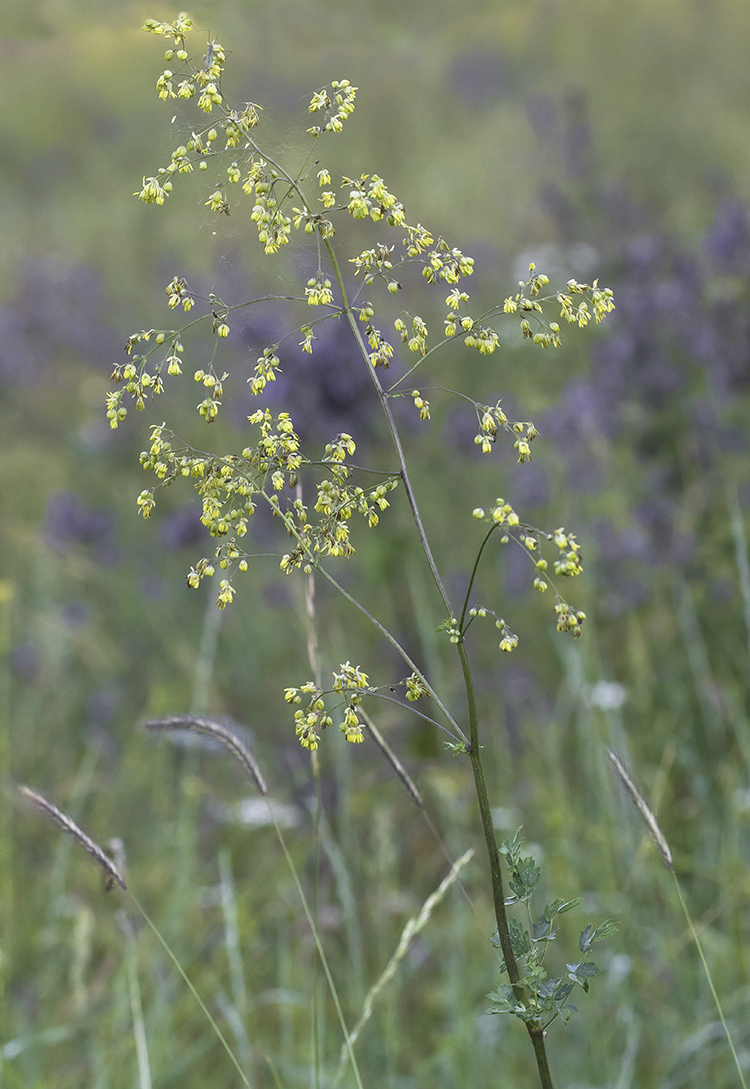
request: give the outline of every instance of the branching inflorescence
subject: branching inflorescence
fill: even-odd
[[[229,105],[221,88],[226,52],[218,41],[211,41],[201,63],[192,62],[185,47],[192,21],[182,13],[172,24],[149,19],[143,29],[167,39],[166,67],[156,82],[160,99],[194,100],[202,122],[136,194],[143,202],[164,205],[180,175],[222,167],[221,181],[212,185],[204,205],[221,216],[244,200],[264,254],[273,257],[300,231],[317,247],[317,266],[294,301],[315,316],[262,350],[246,380],[251,394],[259,399],[283,368],[284,340],[296,337],[304,352],[314,352],[317,326],[330,319],[349,326],[354,358],[369,374],[393,442],[397,465],[392,471],[374,473],[354,464],[355,437],[338,433],[317,455],[303,449],[290,414],[262,405],[248,416],[253,439],[240,452],[216,455],[187,446],[164,424],[153,426],[140,462],[158,481],[137,498],[143,517],[152,515],[158,489],[188,477],[201,499],[203,523],[218,542],[214,554],[198,560],[186,575],[191,588],[220,571],[217,604],[224,609],[235,597],[234,575],[247,571],[251,555],[243,546],[259,503],[267,505],[283,526],[288,543],[279,560],[283,572],[319,572],[370,620],[399,653],[411,672],[402,684],[407,705],[423,697],[433,698],[459,750],[470,755],[488,847],[499,936],[511,988],[497,997],[498,1006],[520,1014],[532,1035],[543,1085],[550,1085],[543,1043],[544,1028],[576,983],[587,986],[585,975],[561,983],[551,1005],[533,992],[535,973],[521,975],[507,922],[496,846],[481,766],[477,712],[464,637],[475,619],[492,616],[501,634],[500,650],[512,651],[519,641],[504,618],[488,606],[470,601],[479,562],[489,538],[516,542],[529,558],[536,590],[554,589],[557,630],[580,636],[584,614],[571,608],[556,588],[552,576],[571,577],[583,570],[577,538],[562,527],[550,533],[527,525],[502,497],[472,512],[485,528],[460,611],[454,610],[424,531],[392,405],[394,398],[410,399],[419,420],[430,421],[430,402],[414,384],[415,371],[427,371],[433,353],[458,342],[485,358],[499,350],[498,323],[519,319],[521,337],[544,349],[561,346],[563,326],[601,322],[615,305],[610,289],[570,280],[562,289],[545,294],[550,281],[532,265],[515,293],[476,315],[464,285],[475,269],[472,259],[421,225],[408,223],[403,205],[377,173],[343,178],[337,186],[318,156],[326,139],[341,132],[354,110],[357,88],[344,78],[314,93],[309,104],[311,151],[299,166],[284,166],[265,150],[257,104]],[[398,486],[404,490],[421,547],[447,617],[439,628],[457,648],[466,688],[468,723],[466,733],[391,633],[334,580],[327,562],[354,555],[352,521],[358,517],[373,529]],[[127,362],[115,366],[106,410],[112,429],[124,422],[130,402],[140,411],[186,369],[186,335],[199,325],[210,327],[214,346],[210,361],[188,367],[201,392],[198,413],[209,425],[218,418],[229,376],[217,362],[237,311],[249,303],[228,303],[213,294],[200,298],[178,274],[165,286],[169,310],[191,316],[182,327],[136,331],[126,342]],[[313,751],[336,715],[346,741],[364,740],[363,699],[382,693],[360,666],[345,662],[326,691],[314,680],[285,690],[301,745]],[[486,405],[463,392],[437,390],[472,403],[477,417],[476,446],[488,456],[504,433],[512,439],[519,464],[529,461],[537,431],[532,422],[509,420],[500,401]],[[437,336],[422,316],[403,305],[406,267],[415,266],[427,283],[445,291],[446,316]],[[379,232],[372,245],[342,262],[334,242],[337,228],[348,219],[366,222]],[[541,553],[547,543],[558,551],[551,564]],[[516,848],[507,857],[517,869],[521,861]],[[350,265],[354,281],[348,286],[343,272]],[[537,963],[525,950],[527,968]],[[383,297],[377,306],[364,296]]]
[[[493,322],[502,315],[519,314],[521,335],[546,348],[561,345],[560,323],[545,318],[545,306],[559,304],[561,320],[583,326],[593,317],[599,323],[614,306],[611,290],[570,280],[564,290],[543,297],[549,280],[531,265],[528,281],[518,285],[518,292],[476,319],[469,311],[469,294],[456,285],[473,274],[473,260],[422,226],[407,223],[403,206],[377,174],[343,178],[337,196],[328,170],[308,163],[291,173],[265,155],[255,135],[261,113],[254,102],[231,108],[220,87],[226,54],[220,43],[211,41],[200,65],[189,59],[186,45],[192,22],[184,12],[171,24],[148,19],[143,29],[171,40],[164,59],[182,66],[178,76],[170,66],[156,80],[160,99],[195,99],[199,110],[212,117],[173,151],[170,162],[144,181],[138,197],[146,203],[164,204],[178,176],[229,158],[225,180],[210,193],[205,205],[219,213],[228,213],[235,196],[254,199],[250,212],[266,254],[278,252],[297,228],[322,240],[332,260],[334,279],[322,267],[307,281],[301,301],[330,313],[298,328],[304,350],[312,353],[315,324],[329,317],[356,319],[362,328],[358,340],[371,370],[388,369],[395,353],[392,339],[374,324],[375,309],[370,302],[350,303],[330,241],[337,215],[381,224],[393,236],[350,259],[365,289],[380,280],[392,298],[400,295],[399,268],[416,263],[427,283],[450,286],[442,340],[429,349],[427,322],[400,305],[391,326],[406,349],[420,358],[408,368],[409,376],[437,348],[456,338],[483,355],[495,353],[500,343]],[[264,407],[248,416],[258,440],[238,454],[216,456],[187,448],[163,425],[151,428],[150,447],[141,454],[141,464],[160,481],[137,498],[142,516],[149,517],[156,504],[156,491],[182,477],[190,478],[203,503],[202,519],[212,536],[223,540],[214,557],[201,559],[188,573],[188,585],[196,586],[219,567],[223,573],[217,600],[223,608],[234,596],[233,574],[246,571],[248,557],[240,545],[259,501],[267,503],[284,524],[293,546],[281,557],[282,570],[312,569],[324,558],[352,556],[350,521],[358,513],[373,528],[403,474],[398,471],[367,488],[353,484],[354,437],[340,433],[316,460],[303,453],[290,416]],[[199,300],[183,277],[175,276],[166,287],[169,308],[190,313],[198,306],[203,312],[180,329],[141,330],[127,340],[128,361],[113,368],[117,388],[108,395],[107,412],[111,427],[117,428],[127,415],[126,394],[139,409],[164,390],[164,377],[183,373],[185,333],[199,324],[210,324],[217,349],[230,332],[232,312],[247,304],[228,305],[213,295]],[[312,95],[309,110],[319,122],[307,130],[315,146],[325,135],[339,133],[353,112],[357,88],[341,79]],[[529,461],[536,429],[532,423],[509,421],[500,405],[474,403],[479,424],[475,444],[490,454],[501,430],[512,434],[519,462]],[[212,362],[194,369],[193,377],[204,393],[197,410],[209,424],[218,417],[228,375]],[[503,541],[513,534],[530,553],[537,548],[535,533],[499,500],[488,515],[475,510],[474,517],[504,525]],[[259,396],[282,368],[278,343],[264,348],[247,380],[252,395]],[[567,561],[554,565],[558,574],[576,575],[581,568],[578,544],[562,529],[546,537],[567,550]],[[320,471],[312,512],[297,498],[291,498],[303,467]],[[430,403],[417,388],[408,393],[422,421],[430,418]],[[404,375],[386,389],[375,375],[385,400],[403,396]],[[322,192],[315,198],[304,188],[312,178]],[[539,573],[547,570],[546,560],[533,557]],[[548,583],[538,575],[535,584],[542,591]]]

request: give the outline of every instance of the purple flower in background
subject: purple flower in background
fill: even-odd
[[[592,164],[593,136],[589,119],[587,102],[584,92],[574,90],[567,95],[564,104],[565,122],[563,132],[563,148],[566,170],[568,178],[584,180],[590,175]]]
[[[531,96],[526,100],[525,107],[527,117],[536,135],[543,140],[552,140],[557,133],[558,119],[556,104],[549,96],[542,94],[536,94]]]
[[[496,102],[513,90],[513,81],[510,75],[510,64],[497,51],[479,48],[455,56],[451,66],[450,82],[455,94],[476,108]]]
[[[140,584],[140,588],[143,595],[150,601],[157,602],[165,599],[168,592],[168,584],[166,580],[158,574],[152,573],[146,573],[141,577]]]
[[[596,557],[600,583],[604,591],[600,606],[604,615],[614,617],[629,609],[644,604],[648,599],[648,584],[642,573],[650,558],[646,536],[640,528],[633,526],[618,531],[608,520],[598,519],[592,526],[590,531],[596,545]]]
[[[23,642],[15,645],[10,651],[10,666],[13,673],[21,680],[28,683],[35,681],[39,673],[41,661],[39,649],[35,644],[28,642]]]
[[[714,222],[704,238],[704,247],[719,273],[749,274],[750,270],[750,214],[747,207],[738,200],[729,200],[719,205]]]
[[[549,503],[551,495],[551,485],[546,465],[541,461],[531,461],[524,465],[512,478],[512,484],[511,497],[513,504],[525,510],[538,506],[543,506]]]
[[[45,540],[48,546],[58,552],[77,545],[92,546],[96,560],[106,566],[111,566],[119,560],[120,552],[114,538],[116,519],[112,512],[104,508],[89,507],[75,494],[67,492],[57,492],[48,499],[45,517]]]
[[[570,168],[572,158],[589,167],[594,163],[586,140],[585,117],[571,99],[567,112],[542,98],[528,103],[528,114],[537,134],[567,160],[568,184],[557,180],[540,191],[540,203],[556,225],[559,244],[588,243],[602,258],[594,274],[615,291],[616,308],[592,343],[590,371],[567,380],[559,401],[539,426],[557,448],[562,473],[571,489],[591,495],[589,534],[594,540],[606,611],[612,616],[646,601],[654,586],[653,575],[668,564],[684,571],[687,577],[699,578],[703,563],[697,533],[704,539],[715,515],[725,525],[726,458],[746,452],[748,437],[742,400],[750,391],[750,204],[735,199],[721,202],[699,248],[685,244],[621,187]],[[596,512],[596,495],[601,494],[609,510],[618,509],[618,529]]]
[[[0,385],[29,386],[41,380],[62,351],[99,366],[101,359],[114,355],[118,350],[120,338],[98,315],[107,314],[109,310],[98,274],[84,266],[70,266],[51,259],[27,263],[18,271],[16,295],[0,309]]]
[[[67,603],[62,607],[61,614],[63,622],[68,629],[72,630],[76,630],[85,626],[90,621],[90,610],[84,601],[72,601]]]
[[[86,708],[90,724],[97,726],[107,725],[113,717],[118,707],[120,700],[119,695],[110,689],[101,689],[92,695],[87,702]]]
[[[170,552],[184,547],[203,546],[209,539],[209,534],[201,520],[201,505],[197,503],[190,503],[164,516],[159,527],[159,543]]]

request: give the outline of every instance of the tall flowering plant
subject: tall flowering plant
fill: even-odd
[[[314,92],[309,102],[308,153],[297,163],[272,156],[258,104],[227,102],[221,83],[228,52],[214,39],[197,63],[186,46],[194,25],[184,12],[171,23],[148,19],[143,29],[166,40],[165,67],[156,84],[160,100],[181,99],[196,106],[195,128],[136,194],[144,203],[164,205],[184,174],[220,170],[220,181],[209,186],[204,204],[219,216],[243,208],[256,229],[261,259],[273,260],[293,238],[306,236],[316,258],[314,270],[294,299],[308,310],[306,319],[263,348],[244,379],[259,406],[247,416],[249,440],[240,451],[206,452],[184,442],[165,422],[152,427],[140,461],[156,480],[137,497],[142,517],[152,516],[160,490],[186,478],[201,499],[203,523],[217,544],[210,554],[197,557],[185,576],[191,588],[216,577],[218,607],[231,605],[250,566],[253,517],[264,504],[279,524],[279,567],[287,576],[324,579],[372,624],[403,661],[405,675],[374,680],[360,664],[342,663],[327,686],[319,676],[284,688],[284,698],[293,710],[290,726],[302,746],[313,754],[334,724],[351,744],[379,735],[369,727],[365,705],[384,691],[400,694],[404,708],[431,703],[427,718],[448,735],[448,745],[470,761],[486,847],[504,984],[490,995],[492,1013],[512,1013],[527,1026],[542,1087],[553,1085],[544,1042],[551,1022],[574,1011],[568,997],[598,970],[588,956],[594,943],[613,932],[611,921],[582,931],[578,957],[554,978],[543,965],[558,917],[581,901],[556,899],[535,918],[530,906],[540,869],[523,853],[520,835],[497,845],[481,756],[481,730],[466,635],[477,620],[493,619],[502,652],[513,652],[519,638],[494,603],[474,598],[476,574],[490,544],[514,542],[527,555],[534,589],[551,597],[558,631],[580,637],[585,615],[567,602],[560,585],[583,570],[577,536],[562,527],[546,531],[532,526],[502,497],[488,496],[485,506],[447,516],[472,518],[481,527],[462,600],[453,603],[426,532],[394,408],[395,399],[406,399],[419,421],[430,421],[430,404],[424,393],[433,355],[460,342],[483,358],[499,351],[499,322],[518,321],[520,335],[543,350],[561,346],[564,328],[601,322],[615,306],[610,289],[572,280],[555,291],[533,264],[515,292],[476,314],[467,287],[475,268],[471,258],[418,222],[408,222],[403,204],[377,173],[334,179],[322,160],[329,140],[339,137],[354,112],[357,89],[345,78]],[[359,525],[373,531],[398,495],[402,495],[445,618],[437,630],[454,648],[465,691],[464,707],[453,708],[388,627],[339,582],[335,568],[354,554]],[[201,297],[177,274],[165,285],[168,309],[186,318],[165,328],[137,330],[126,342],[127,361],[115,366],[106,409],[111,428],[121,427],[131,407],[142,410],[187,369],[200,392],[197,412],[209,426],[217,419],[231,377],[222,364],[222,351],[237,313],[254,301]],[[291,340],[313,354],[322,323],[345,323],[351,338],[352,364],[368,375],[392,443],[396,467],[388,473],[356,464],[357,437],[345,432],[330,436],[322,451],[305,449],[289,411],[274,411],[264,399],[284,367],[285,346]],[[537,431],[531,421],[509,419],[501,403],[483,404],[466,391],[438,390],[440,397],[456,396],[473,404],[477,422],[474,444],[488,457],[504,439],[513,444],[519,464],[528,461]],[[444,293],[445,317],[438,331],[411,307],[401,280],[408,266],[415,266],[429,285]],[[336,236],[350,219],[361,221],[374,231],[370,247],[348,254]],[[190,333],[199,326],[209,327],[214,342],[209,363],[190,365]],[[513,904],[522,907],[524,923],[507,913]]]

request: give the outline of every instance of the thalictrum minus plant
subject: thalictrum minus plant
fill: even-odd
[[[301,745],[314,755],[326,730],[336,724],[347,742],[363,743],[368,731],[364,704],[394,698],[444,732],[453,751],[469,757],[487,850],[499,948],[510,986],[493,994],[493,1012],[512,1012],[524,1023],[532,1043],[541,1086],[553,1085],[544,1040],[550,1022],[573,1011],[567,997],[577,985],[585,991],[597,967],[587,957],[593,944],[613,931],[612,922],[584,929],[580,944],[582,958],[567,966],[567,976],[549,980],[541,964],[559,916],[580,901],[555,899],[528,929],[510,920],[505,907],[520,903],[526,910],[540,870],[520,853],[520,836],[497,847],[481,754],[481,729],[466,634],[476,621],[494,620],[500,652],[513,653],[519,638],[496,604],[473,598],[478,569],[489,545],[516,543],[529,559],[530,581],[539,593],[549,593],[558,631],[579,638],[586,615],[569,604],[558,584],[582,572],[581,545],[563,526],[549,531],[529,525],[504,497],[491,495],[474,511],[444,511],[446,519],[466,518],[468,541],[474,521],[483,527],[460,606],[453,604],[423,522],[409,466],[420,447],[408,456],[393,406],[398,398],[411,404],[415,420],[429,423],[432,408],[424,393],[469,401],[476,414],[475,446],[488,457],[504,439],[513,445],[519,464],[528,462],[538,433],[532,421],[510,419],[501,402],[485,403],[464,390],[442,390],[431,383],[432,356],[460,345],[483,360],[500,353],[499,323],[518,322],[520,336],[542,350],[560,347],[565,327],[601,322],[614,307],[611,289],[572,279],[555,291],[533,263],[515,291],[478,313],[466,288],[475,268],[471,257],[406,214],[403,204],[377,173],[334,179],[324,160],[329,140],[338,138],[354,112],[357,88],[344,78],[314,92],[309,102],[308,153],[272,154],[265,116],[257,104],[228,102],[221,83],[228,52],[215,38],[197,63],[186,46],[194,25],[184,12],[171,23],[148,19],[143,29],[166,40],[165,67],[156,82],[159,99],[195,105],[194,128],[135,194],[146,204],[164,205],[184,174],[212,172],[203,204],[218,216],[234,214],[253,223],[261,260],[278,261],[293,237],[298,246],[308,239],[316,264],[293,298],[285,297],[284,321],[296,306],[296,322],[263,348],[243,379],[259,406],[248,415],[248,439],[242,449],[214,452],[186,443],[166,422],[152,426],[140,462],[156,479],[136,500],[142,516],[152,516],[160,490],[186,478],[200,497],[203,523],[217,543],[211,554],[197,557],[186,576],[190,588],[217,576],[216,601],[221,610],[232,603],[252,562],[252,520],[260,507],[267,506],[282,531],[278,565],[285,574],[321,577],[375,627],[404,663],[404,677],[375,678],[358,663],[342,662],[326,685],[320,677],[284,686],[283,696],[293,709],[293,728]],[[400,493],[404,498],[444,618],[437,631],[455,650],[465,692],[466,706],[454,710],[391,630],[335,577],[336,565],[354,555],[358,520],[372,531]],[[199,394],[197,413],[209,426],[218,418],[233,378],[221,359],[238,314],[255,300],[202,296],[178,273],[165,285],[168,311],[184,320],[134,332],[126,343],[127,360],[114,366],[106,413],[112,429],[123,425],[131,405],[141,411],[187,369]],[[330,320],[349,328],[353,366],[362,368],[370,380],[391,441],[394,463],[389,471],[355,463],[358,438],[346,432],[332,435],[322,450],[304,449],[290,412],[273,410],[265,398],[284,367],[285,345],[291,338],[312,354],[321,325]],[[439,329],[430,327],[403,285],[415,267],[429,286],[444,294],[445,316]],[[372,231],[368,246],[347,251],[347,222],[354,220]],[[190,335],[199,326],[213,338],[210,357],[193,358]],[[506,895],[500,857],[505,857],[511,894]],[[177,719],[152,725],[169,729]]]
[[[140,463],[158,479],[137,498],[143,517],[152,515],[158,490],[186,476],[202,502],[202,521],[218,543],[213,555],[199,557],[186,576],[191,588],[219,572],[218,606],[231,604],[252,557],[244,545],[257,507],[265,503],[282,527],[289,542],[279,557],[281,571],[320,575],[371,621],[404,662],[408,675],[374,682],[359,664],[343,662],[326,688],[315,678],[284,688],[284,699],[294,707],[294,729],[301,744],[313,753],[334,721],[348,742],[362,743],[367,727],[361,705],[394,689],[405,694],[404,706],[431,699],[435,718],[454,750],[469,755],[488,852],[499,943],[510,982],[513,1010],[525,1023],[532,1041],[542,1086],[552,1085],[545,1048],[545,1031],[576,983],[586,989],[595,966],[586,960],[569,967],[568,982],[543,983],[539,949],[546,949],[556,915],[574,905],[555,900],[534,927],[533,950],[508,923],[505,903],[528,900],[520,878],[528,869],[516,846],[503,845],[514,896],[506,900],[481,759],[480,730],[466,635],[475,620],[494,617],[501,652],[512,652],[519,640],[507,620],[490,605],[471,601],[479,563],[491,538],[506,544],[512,539],[528,554],[535,589],[552,593],[558,631],[579,637],[585,615],[568,604],[555,580],[578,575],[583,567],[577,537],[561,527],[551,532],[529,526],[501,496],[470,513],[485,527],[460,610],[453,607],[422,520],[393,406],[395,398],[410,398],[418,420],[430,420],[430,403],[414,384],[418,372],[428,370],[434,353],[458,342],[485,358],[499,351],[498,321],[518,320],[521,336],[543,349],[560,347],[563,326],[602,321],[614,306],[611,290],[571,280],[558,291],[546,292],[550,280],[531,263],[527,280],[485,312],[476,315],[464,285],[474,272],[472,259],[418,222],[408,222],[403,205],[378,174],[345,177],[336,185],[321,158],[327,141],[341,132],[354,110],[357,88],[344,78],[314,92],[310,101],[309,153],[299,161],[280,162],[269,153],[258,105],[226,102],[221,83],[227,51],[214,39],[200,65],[191,62],[186,44],[193,23],[183,12],[172,24],[149,19],[143,29],[167,39],[166,67],[156,83],[160,99],[196,100],[199,119],[189,138],[174,149],[169,163],[144,180],[138,195],[145,203],[164,204],[182,174],[211,169],[216,179],[204,203],[220,216],[245,201],[263,253],[274,260],[296,232],[309,236],[317,254],[317,269],[301,286],[297,300],[314,314],[262,351],[245,382],[259,400],[283,368],[284,340],[296,335],[306,353],[315,351],[316,330],[325,321],[345,321],[351,333],[354,355],[370,377],[392,441],[397,465],[391,472],[371,473],[355,465],[356,438],[348,433],[335,434],[320,453],[304,450],[290,414],[262,404],[247,417],[254,437],[240,452],[208,453],[187,445],[165,424],[153,426]],[[453,712],[392,632],[337,581],[330,567],[355,553],[353,521],[359,515],[370,529],[376,527],[398,488],[405,493],[417,537],[446,617],[438,629],[456,648],[468,702],[464,713]],[[107,414],[113,429],[121,425],[131,402],[140,410],[186,367],[186,341],[191,328],[208,324],[215,341],[210,361],[190,368],[202,397],[196,409],[209,425],[218,417],[230,375],[221,364],[221,344],[228,338],[235,313],[250,302],[198,296],[178,274],[166,286],[168,308],[192,316],[183,326],[136,331],[127,341],[128,362],[114,367],[115,390],[108,397]],[[532,422],[509,419],[500,402],[485,404],[458,390],[455,395],[473,402],[477,418],[476,445],[488,456],[505,434],[514,445],[519,464],[528,461],[537,431]],[[404,303],[402,282],[408,266],[416,266],[427,283],[445,291],[446,316],[439,334]],[[373,244],[344,259],[334,238],[349,218],[377,225]],[[612,930],[606,925],[583,932],[581,951]],[[298,488],[302,478],[313,499],[306,505]],[[551,562],[543,553],[549,545],[555,550]]]

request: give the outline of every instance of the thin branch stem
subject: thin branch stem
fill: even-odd
[[[238,1060],[216,1021],[183,968],[179,960],[155,924],[132,892],[128,889],[128,896],[152,931],[187,986],[229,1057],[244,1085],[250,1089],[250,1084],[240,1065]]]
[[[425,686],[428,693],[440,709],[457,735],[468,745],[469,741],[465,734],[443,702],[424,676],[422,672],[388,629],[339,583],[322,567],[322,566],[318,566],[317,571],[377,628],[384,637],[394,648],[402,659],[413,671]]]
[[[491,535],[498,526],[493,525],[487,533],[477,553],[468,584],[459,621],[459,628],[462,633],[464,632],[464,623],[469,600],[483,551]]]
[[[519,983],[520,973],[512,948],[508,920],[505,905],[504,887],[492,816],[481,757],[476,702],[472,674],[465,645],[461,637],[457,645],[466,689],[470,727],[471,744],[469,752],[482,825],[488,854],[495,915],[498,927],[498,933],[507,971],[516,999],[526,1007],[528,998],[524,987]],[[554,1089],[544,1043],[545,1032],[537,1025],[527,1022],[526,1026],[534,1048],[542,1089]]]

